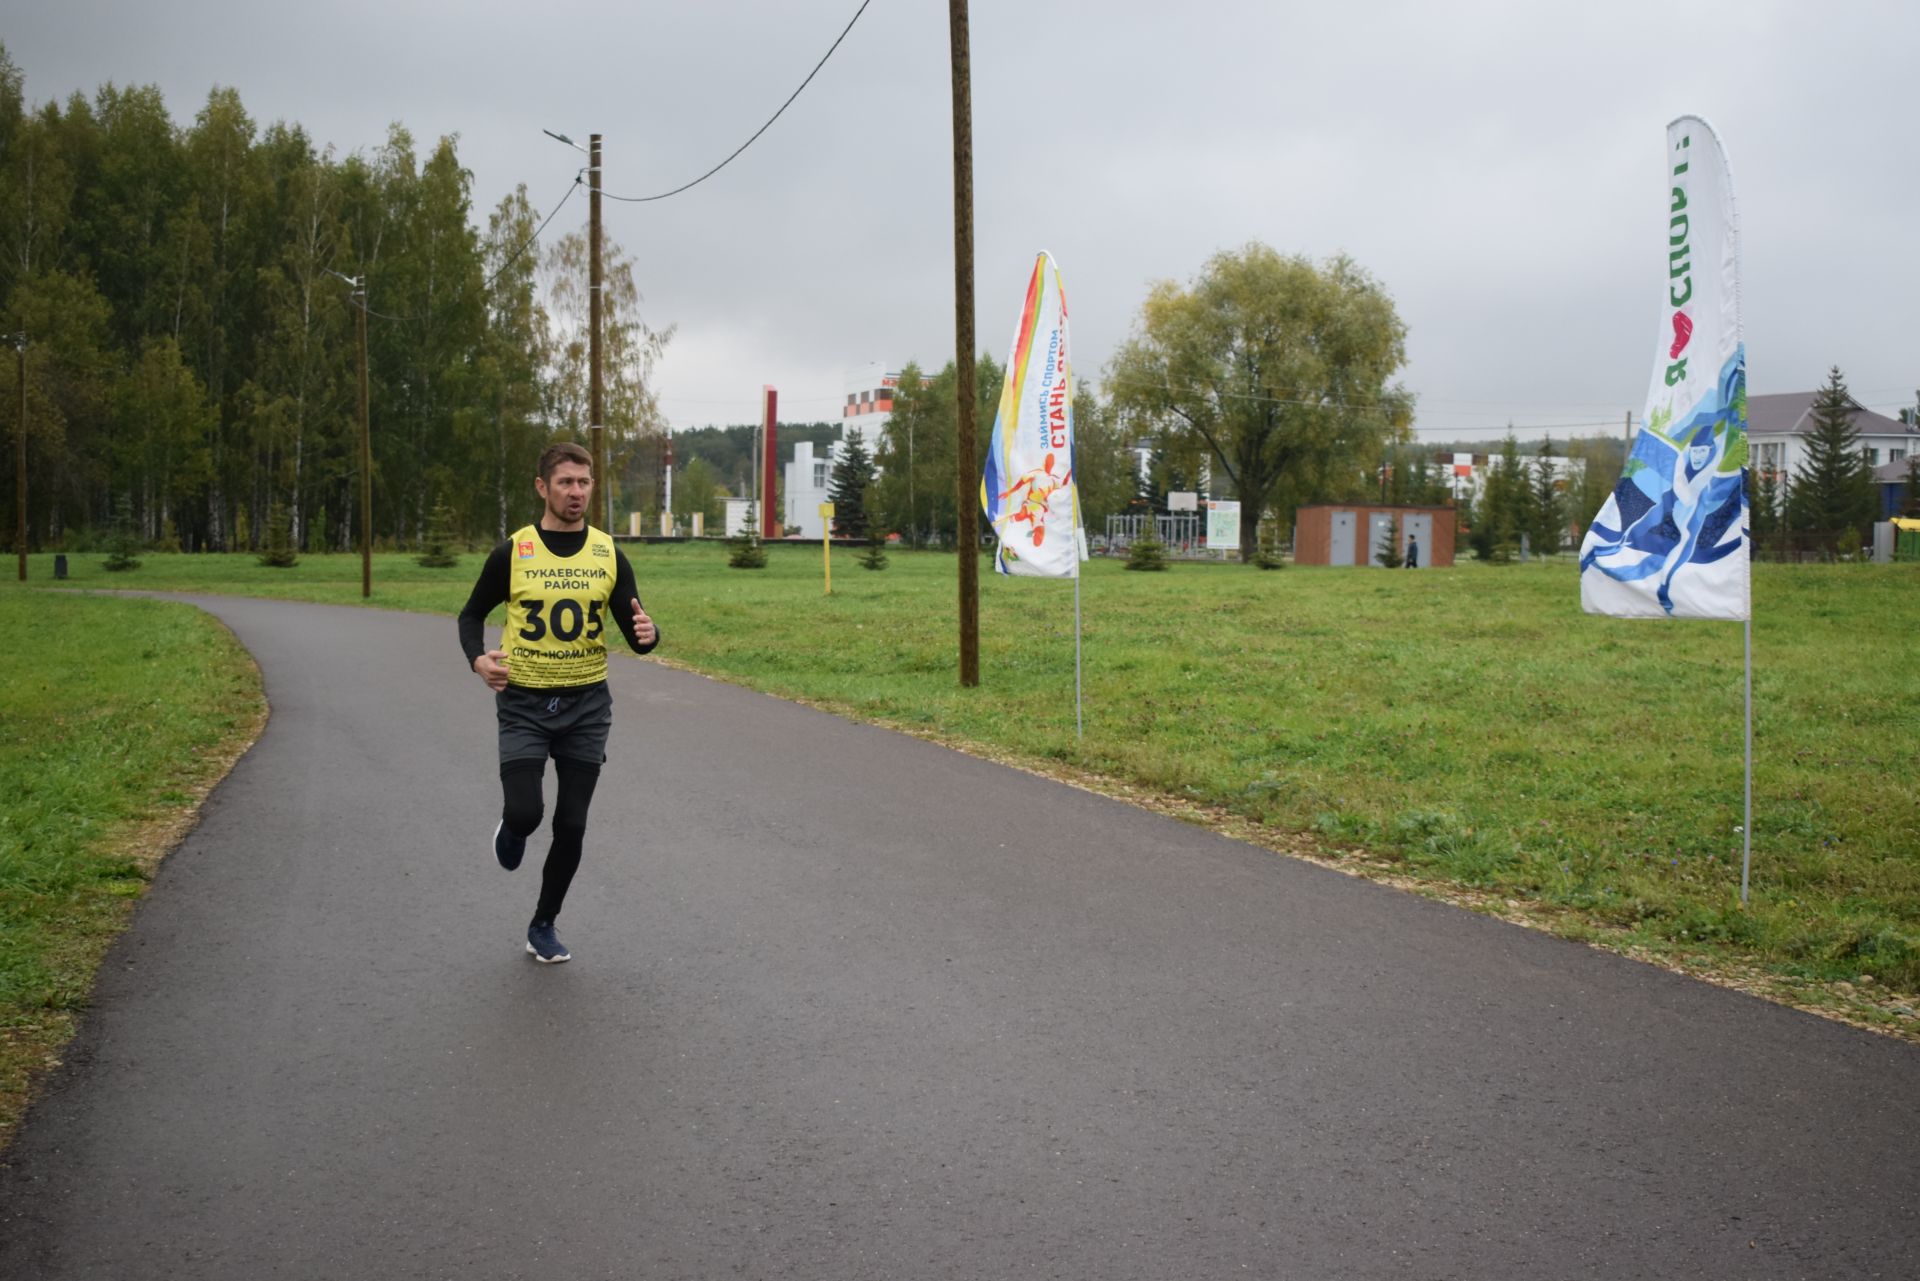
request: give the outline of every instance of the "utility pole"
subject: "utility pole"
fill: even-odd
[[[967,0],[949,0],[951,37],[957,369],[957,468],[958,576],[960,683],[965,689],[979,686],[978,621],[978,522],[980,477],[975,465],[975,364],[969,32]]]
[[[603,292],[601,195],[602,187],[602,135],[590,134],[589,153],[590,228],[590,431],[594,460],[595,482],[602,492],[603,528],[612,531],[612,489],[604,421],[603,352],[602,338]]]
[[[670,427],[665,427],[664,432],[663,449],[662,512],[663,518],[662,535],[671,535],[673,525],[672,492],[674,460],[672,436]]]
[[[362,566],[363,571],[362,594],[364,599],[371,596],[371,555],[372,533],[371,506],[371,455],[370,438],[366,276],[353,277],[357,340],[357,396],[360,433],[360,499]]]
[[[773,504],[777,501],[778,483],[776,464],[778,453],[778,431],[777,388],[763,384],[763,419],[760,437],[760,451],[756,461],[758,471],[757,488],[762,498],[757,514],[760,525],[760,535],[764,540],[777,537],[784,522],[777,524]]]
[[[1630,451],[1632,440],[1632,428],[1633,414],[1630,409],[1625,412],[1624,433],[1623,438]]]
[[[25,332],[10,336],[17,354],[18,411],[17,426],[17,481],[16,485],[18,570],[19,581],[27,581],[27,548],[28,530],[27,497],[27,389],[25,355],[27,340]]]

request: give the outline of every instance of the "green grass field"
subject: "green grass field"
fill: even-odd
[[[895,553],[886,572],[862,572],[850,551],[836,551],[833,596],[822,595],[820,549],[774,546],[767,571],[729,571],[722,547],[631,548],[645,601],[666,635],[663,656],[723,678],[1033,764],[1077,772],[1279,834],[1308,833],[1332,855],[1491,903],[1511,900],[1558,930],[1699,969],[1751,966],[1787,983],[1838,983],[1891,995],[1862,1004],[1866,1016],[1915,1028],[1910,995],[1920,991],[1920,783],[1914,771],[1920,676],[1905,651],[1920,620],[1920,567],[1756,565],[1754,878],[1751,908],[1738,906],[1742,772],[1741,627],[1733,623],[1616,620],[1582,615],[1572,561],[1405,572],[1183,564],[1164,574],[1134,574],[1098,561],[1084,579],[1085,740],[1075,741],[1072,584],[982,576],[982,687],[957,687],[954,557]],[[216,591],[358,603],[357,557],[307,557],[293,570],[264,569],[250,557],[149,556],[139,571],[109,576],[94,557],[73,557],[74,584]],[[402,555],[376,558],[374,605],[452,614],[464,599],[481,557],[469,554],[455,570],[423,571]],[[50,557],[35,557],[34,580],[45,582]]]
[[[73,1012],[85,1005],[100,958],[129,915],[157,861],[237,747],[248,741],[263,709],[258,672],[226,628],[199,611],[177,604],[39,592],[0,592],[0,633],[10,641],[9,673],[0,686],[0,952],[0,1143],[20,1115],[30,1078],[46,1067],[71,1033]]]

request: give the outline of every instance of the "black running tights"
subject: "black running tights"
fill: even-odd
[[[535,914],[537,920],[551,921],[559,912],[581,858],[587,814],[601,767],[591,763],[556,757],[555,768],[558,786],[552,826],[553,840],[543,868],[541,892]],[[504,796],[503,819],[509,831],[524,838],[538,830],[543,812],[542,786],[545,762],[537,759],[503,762],[500,768]]]

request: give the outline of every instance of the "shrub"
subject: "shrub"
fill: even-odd
[[[1375,552],[1374,559],[1380,566],[1391,569],[1402,568],[1404,563],[1400,548],[1400,518],[1396,513],[1392,518],[1389,525],[1383,532],[1381,541]]]
[[[881,571],[887,568],[888,559],[885,549],[886,534],[883,526],[876,521],[869,526],[867,534],[867,545],[858,560],[861,567],[870,571]]]
[[[1137,571],[1164,571],[1169,568],[1164,547],[1150,526],[1145,535],[1132,545],[1124,569]]]
[[[130,571],[139,567],[138,553],[141,548],[131,515],[131,503],[123,496],[117,504],[113,531],[108,543],[109,555],[102,565],[106,570],[114,572]]]
[[[1264,521],[1260,524],[1255,554],[1251,563],[1261,570],[1273,570],[1282,568],[1286,565],[1280,553],[1277,526],[1275,521]]]
[[[729,567],[740,569],[761,569],[767,566],[767,557],[758,535],[756,514],[753,506],[749,505],[745,524],[742,530],[728,540],[731,550],[728,561]]]
[[[458,563],[453,549],[452,514],[444,502],[437,502],[431,512],[422,552],[416,559],[417,564],[424,568],[450,568]]]
[[[296,566],[298,559],[297,552],[293,544],[290,514],[283,504],[275,501],[270,512],[266,539],[258,557],[259,563],[265,566],[283,568]]]

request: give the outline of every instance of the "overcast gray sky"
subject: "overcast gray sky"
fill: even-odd
[[[972,11],[979,344],[1003,358],[1035,250],[1047,247],[1062,264],[1080,376],[1097,377],[1154,279],[1188,280],[1213,251],[1258,239],[1285,253],[1350,253],[1386,285],[1410,329],[1405,382],[1417,395],[1423,437],[1604,430],[1640,406],[1651,368],[1664,278],[1664,124],[1686,111],[1707,116],[1726,140],[1742,214],[1750,388],[1757,393],[1810,389],[1837,363],[1860,399],[1885,413],[1912,402],[1920,380],[1920,6],[1906,0],[1710,3],[1664,0],[1303,4],[1236,0],[975,0]],[[107,83],[156,83],[185,123],[216,83],[236,87],[256,121],[293,120],[343,152],[375,149],[394,120],[422,141],[458,132],[478,220],[519,181],[544,213],[567,189],[580,158],[540,133],[605,134],[607,191],[642,196],[680,185],[715,164],[771,115],[841,31],[860,0],[719,0],[629,3],[366,0],[299,6],[255,0],[0,0],[0,31],[36,103]],[[837,53],[780,121],[726,170],[685,194],[655,204],[606,203],[607,232],[634,255],[649,322],[679,328],[657,377],[675,427],[751,419],[763,382],[781,389],[783,418],[836,417],[845,370],[870,361],[940,366],[954,354],[947,6],[937,0],[874,0]],[[586,201],[576,197],[554,226],[585,223]]]

